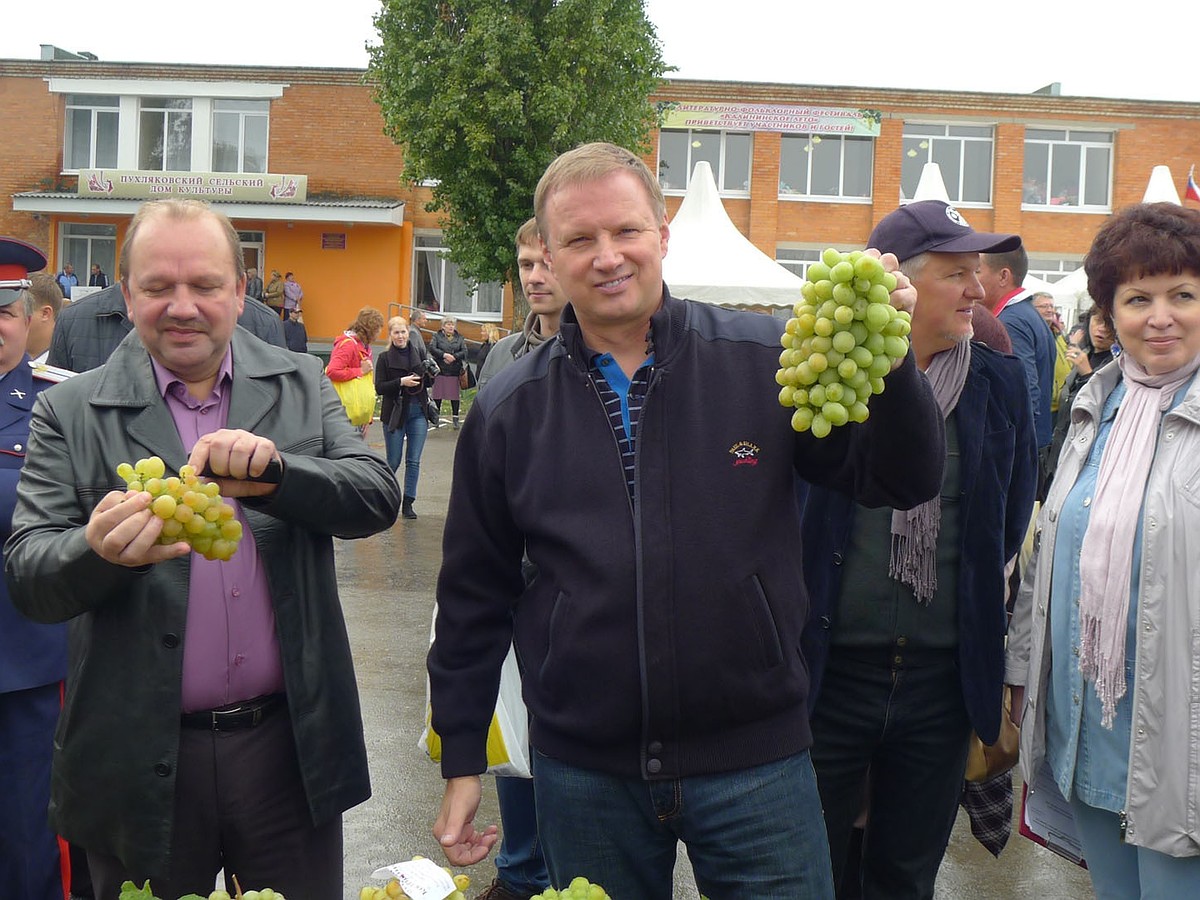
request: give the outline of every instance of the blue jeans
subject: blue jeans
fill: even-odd
[[[934,883],[953,828],[962,789],[971,727],[965,707],[954,651],[927,651],[921,654],[881,646],[873,651],[832,648],[811,722],[814,740],[812,752],[829,839],[835,882],[840,882],[845,871],[852,827],[867,801],[869,812],[861,859],[861,896],[866,900],[928,900],[933,897]],[[850,885],[839,884],[839,891],[853,890]]]
[[[501,817],[502,841],[500,851],[496,859],[497,874],[502,884],[514,893],[530,895],[540,893],[551,885],[539,838],[535,804],[533,781],[529,779],[509,777],[497,777],[495,781]]]
[[[420,402],[414,401],[409,403],[406,419],[402,428],[394,431],[384,428],[385,446],[387,461],[393,472],[398,471],[402,458],[405,463],[403,494],[407,497],[415,498],[419,476],[421,455],[426,441],[429,425]],[[407,454],[404,453],[404,443],[407,436]]]
[[[763,765],[737,771],[669,780],[647,781],[577,768],[534,751],[533,768],[538,824],[552,881],[563,886],[580,874],[603,886],[615,899],[670,900],[678,841],[685,842],[699,891],[715,900],[752,896],[764,900],[830,900],[834,897],[827,845],[813,768],[807,752]]]
[[[1145,900],[1173,900],[1179,898],[1200,896],[1200,857],[1172,857],[1163,853],[1126,843],[1120,837],[1119,817],[1116,813],[1090,806],[1073,797],[1070,804],[1097,900],[1124,900],[1130,898]]]

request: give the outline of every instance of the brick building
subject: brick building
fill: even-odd
[[[388,139],[362,70],[100,62],[45,48],[41,60],[0,60],[0,118],[7,136],[0,162],[0,231],[45,247],[56,270],[68,261],[82,274],[96,261],[112,277],[125,226],[151,188],[171,180],[179,191],[200,188],[236,222],[248,265],[293,272],[304,287],[308,333],[318,339],[339,333],[363,304],[375,305],[390,314],[416,304],[449,310],[469,321],[512,323],[511,297],[499,284],[467,285],[444,257],[437,218],[424,210],[429,190],[405,184],[401,151]],[[1023,234],[1035,274],[1051,282],[1078,267],[1104,215],[1141,199],[1153,166],[1166,164],[1180,182],[1200,152],[1200,104],[1065,97],[1050,91],[1027,95],[672,80],[655,97],[665,115],[647,162],[658,170],[673,214],[695,161],[709,160],[732,221],[763,251],[800,274],[825,246],[862,247],[873,225],[911,194],[925,162],[939,163],[950,197],[976,228]]]

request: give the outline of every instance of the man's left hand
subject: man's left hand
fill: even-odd
[[[224,497],[256,497],[271,494],[277,489],[277,484],[247,480],[262,474],[272,460],[280,460],[279,454],[272,440],[243,430],[223,429],[202,436],[193,447],[188,463],[199,473],[208,470],[211,474],[206,476],[220,485],[221,493]]]

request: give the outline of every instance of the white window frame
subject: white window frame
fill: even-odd
[[[664,194],[671,196],[683,195],[690,184],[694,163],[692,157],[693,143],[692,135],[719,136],[719,161],[713,172],[719,194],[723,196],[748,197],[750,193],[750,183],[753,168],[754,136],[753,132],[701,129],[662,128],[659,132],[659,155],[656,166],[660,183],[664,180],[662,152],[662,134],[685,134],[688,151],[684,183],[681,187],[671,179],[669,187],[663,187]],[[744,187],[725,189],[726,174],[736,178],[735,173],[727,172],[728,155],[727,150],[727,141],[730,136],[748,139]]]
[[[256,100],[272,101],[280,98],[289,84],[266,82],[208,82],[162,79],[47,78],[51,94],[117,97],[119,102],[117,165],[94,167],[139,170],[139,143],[141,100],[149,98],[188,98],[192,100],[191,171],[199,172],[212,171],[211,129],[213,101],[217,99]],[[70,158],[64,129],[63,158],[64,167]],[[62,174],[77,174],[79,169],[64,169]],[[268,152],[269,144],[270,112],[268,108]]]
[[[905,122],[902,140],[901,183],[901,202],[910,202],[912,197],[905,193],[904,176],[905,159],[919,160],[922,170],[925,163],[936,162],[935,151],[944,159],[947,145],[958,143],[957,179],[944,165],[939,165],[949,199],[958,208],[990,208],[994,202],[995,168],[995,128],[992,124],[963,122],[935,122],[914,120]],[[988,144],[987,198],[983,200],[963,200],[963,191],[968,165],[968,145]],[[964,133],[985,128],[989,133],[986,137],[980,134]],[[917,186],[914,182],[911,187],[914,192]]]
[[[269,101],[255,99],[251,100],[224,98],[216,98],[211,101],[211,121],[210,158],[212,171],[263,174],[269,171],[270,121],[270,106]],[[238,165],[237,169],[216,169],[216,141],[218,117],[237,117],[237,155]],[[246,129],[247,119],[260,119],[265,121],[264,142],[261,169],[246,169],[247,144],[246,139]],[[231,103],[238,104],[251,103],[262,104],[262,109],[221,109],[222,103]]]
[[[67,96],[64,130],[63,157],[65,171],[77,172],[82,168],[113,168],[116,162],[115,158],[111,164],[96,159],[101,115],[110,115],[115,118],[116,130],[116,152],[119,159],[120,109],[120,97],[116,95],[73,94]],[[81,167],[68,167],[73,154],[75,139],[72,110],[90,110],[88,163]],[[97,101],[102,98],[116,100],[114,105],[100,105]]]
[[[1026,126],[1024,143],[1023,182],[1040,181],[1045,184],[1045,200],[1031,199],[1023,185],[1022,209],[1071,213],[1111,213],[1115,156],[1115,132],[1100,128],[1067,128],[1048,126]],[[1102,204],[1084,202],[1085,197],[1055,196],[1056,185],[1053,180],[1055,147],[1079,148],[1079,159],[1077,187],[1084,190],[1087,184],[1090,150],[1106,150],[1107,166],[1105,174],[1106,202]],[[1040,173],[1029,171],[1028,151],[1031,145],[1048,147],[1046,169]],[[1107,140],[1090,139],[1084,135],[1107,135]]]
[[[418,264],[419,254],[425,254],[432,260],[437,260],[438,284],[435,294],[438,299],[439,308],[428,312],[438,316],[452,316],[473,321],[501,321],[503,314],[503,286],[501,282],[474,283],[469,295],[470,310],[448,309],[445,303],[447,276],[453,266],[457,276],[457,268],[449,258],[448,251],[444,244],[442,233],[438,231],[421,231],[414,234],[413,251],[413,279],[411,295],[412,306],[417,306],[421,268]],[[480,299],[490,295],[498,300],[498,308],[494,310],[480,310]],[[432,272],[434,265],[430,260],[426,265]],[[465,279],[459,278],[463,284],[472,284]],[[422,246],[422,241],[434,242]]]
[[[1030,254],[1028,261],[1028,274],[1050,284],[1058,282],[1083,266],[1083,260],[1078,257],[1061,257]]]
[[[779,199],[863,204],[872,202],[875,141],[873,137],[848,135],[795,133],[782,135],[780,151]],[[838,187],[836,193],[812,193],[812,152],[815,147],[823,147],[828,142],[835,142],[839,149]],[[857,145],[870,144],[870,159],[867,169],[868,185],[865,195],[845,195],[846,169],[846,148],[848,139]],[[785,188],[783,167],[786,147],[800,147],[804,157],[806,190],[798,190],[789,185]]]
[[[138,117],[138,152],[137,167],[139,171],[193,171],[193,156],[196,145],[195,123],[196,119],[195,98],[179,95],[178,97],[145,97],[139,102]],[[148,118],[161,116],[163,130],[163,142],[161,166],[157,169],[152,169],[144,165],[141,155],[141,146],[144,126]],[[178,165],[172,166],[167,147],[167,137],[171,131],[173,120],[186,116],[188,122],[187,168]],[[188,100],[188,107],[167,107],[166,102]]]
[[[90,222],[77,222],[63,221],[58,228],[59,259],[64,263],[71,263],[81,286],[87,285],[91,275],[91,264],[99,263],[104,273],[108,276],[110,284],[115,284],[118,278],[117,267],[117,226]],[[87,251],[81,255],[70,249],[83,245]]]
[[[781,245],[776,248],[775,261],[787,270],[801,278],[806,278],[809,267],[820,261],[822,252],[825,248],[795,245]]]

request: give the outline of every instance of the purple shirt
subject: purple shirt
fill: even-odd
[[[196,553],[191,553],[182,678],[182,712],[201,711],[284,690],[282,665],[266,571],[258,555],[254,537],[238,501],[226,498],[244,529],[237,552],[230,561],[208,560]],[[183,382],[152,358],[156,381],[187,454],[202,436],[226,427],[232,387],[232,352],[229,348],[223,360],[211,395],[201,403],[191,396]]]

